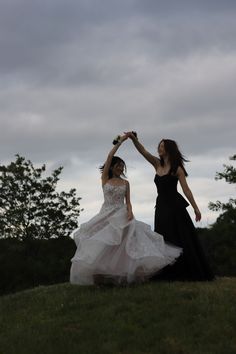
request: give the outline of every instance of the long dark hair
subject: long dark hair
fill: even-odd
[[[163,141],[164,143],[165,150],[168,155],[170,163],[171,168],[170,169],[169,174],[176,174],[178,167],[181,167],[183,170],[185,174],[185,176],[188,176],[188,174],[185,169],[184,164],[184,162],[189,162],[180,151],[177,144],[174,140],[168,139],[162,139],[159,144],[158,147],[158,149],[160,145]],[[164,166],[164,160],[161,156],[160,159],[161,166]]]
[[[119,163],[123,163],[124,165],[125,174],[127,171],[126,165],[124,161],[124,159],[123,161],[120,157],[116,156],[113,156],[112,159],[109,169],[108,176],[110,180],[113,176],[112,172],[112,168],[115,164]],[[105,165],[104,163],[103,165],[99,167],[101,173],[103,172]],[[124,173],[123,172],[122,175],[125,179],[126,177]]]

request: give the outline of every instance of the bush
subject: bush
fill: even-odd
[[[74,241],[68,237],[60,237],[55,239],[45,240],[34,240],[22,241],[12,238],[0,239],[0,294],[10,293],[40,285],[59,283],[69,281],[71,261],[70,261],[74,254],[76,247]]]

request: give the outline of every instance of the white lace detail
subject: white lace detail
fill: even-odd
[[[128,253],[132,258],[136,259],[144,257],[154,257],[158,255],[161,257],[165,252],[165,245],[164,241],[163,236],[153,233],[150,226],[141,222],[136,220],[135,231],[131,235],[131,236],[127,242],[127,249]]]
[[[126,184],[122,185],[112,185],[108,183],[106,183],[103,187],[104,198],[104,202],[102,206],[101,211],[105,209],[116,209],[122,207],[124,204],[124,200],[126,192]]]
[[[75,239],[79,236],[80,240],[86,239],[91,237],[97,233],[101,230],[102,230],[107,226],[108,226],[110,222],[108,218],[109,217],[110,218],[116,211],[116,209],[112,209],[109,213],[106,212],[103,217],[102,215],[102,211],[100,211],[99,216],[100,217],[96,216],[92,218],[92,219],[85,223],[81,224],[80,228],[74,231],[73,236],[74,240]],[[103,211],[107,211],[105,207]]]

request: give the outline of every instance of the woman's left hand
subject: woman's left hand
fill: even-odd
[[[128,218],[128,221],[131,221],[134,217],[132,211],[128,211],[128,216],[127,214]]]
[[[195,214],[195,219],[197,222],[201,220],[201,214],[199,210],[200,209],[196,209],[194,210]]]

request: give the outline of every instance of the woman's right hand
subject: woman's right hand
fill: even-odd
[[[128,131],[130,132],[124,132],[125,136],[127,136],[127,138],[131,138],[129,139],[134,140],[136,138],[132,131]]]

